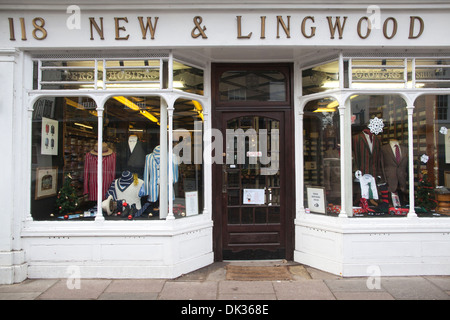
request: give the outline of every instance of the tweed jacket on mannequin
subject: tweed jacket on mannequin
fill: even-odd
[[[395,192],[399,190],[403,192],[407,192],[407,185],[408,149],[405,145],[399,145],[400,149],[401,158],[399,164],[397,161],[394,153],[390,144],[386,144],[381,147],[383,158],[383,170],[385,179],[388,184],[388,188],[389,192]]]

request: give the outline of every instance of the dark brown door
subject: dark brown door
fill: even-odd
[[[222,86],[223,91],[232,86],[232,93],[228,92],[231,101],[217,97],[224,94],[217,92],[214,114],[214,126],[221,131],[223,139],[223,163],[214,165],[213,175],[214,223],[214,243],[216,260],[243,259],[292,259],[294,181],[292,133],[292,112],[288,90],[290,78],[288,74],[283,73],[283,83],[278,75],[277,65],[266,69],[267,65],[262,65],[262,72],[256,67],[248,72],[249,66],[242,66],[243,71],[235,66],[230,66],[233,71],[227,74],[228,86]],[[216,88],[220,87],[224,72],[220,72],[216,79]],[[254,88],[248,89],[248,79]],[[272,84],[264,89],[264,83]],[[242,74],[247,80],[239,78]],[[254,97],[248,98],[251,93]]]

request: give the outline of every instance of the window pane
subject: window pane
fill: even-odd
[[[105,105],[103,136],[105,142],[112,146],[115,153],[114,179],[110,182],[105,192],[107,199],[103,204],[103,213],[107,219],[159,219],[159,197],[161,191],[158,186],[159,180],[159,165],[160,155],[159,151],[160,137],[160,97],[115,96],[107,101]]]
[[[99,64],[99,78],[100,82],[105,81],[105,89],[130,88],[140,88],[159,89],[161,77],[160,70],[160,60],[105,60],[105,70],[103,70],[103,64]],[[105,79],[103,77],[103,72],[106,72]]]
[[[178,99],[174,105],[173,126],[173,138],[174,168],[177,167],[174,171],[174,189],[173,210],[176,218],[200,214],[204,209],[203,162],[203,110],[202,106],[198,101],[192,100]],[[235,199],[232,201],[238,201],[240,195],[230,194],[230,198]]]
[[[302,77],[303,95],[306,95],[326,91],[326,90],[337,89],[339,88],[339,65],[338,61],[333,61],[308,69],[302,71]]]
[[[92,99],[81,97],[50,97],[39,99],[34,105],[32,124],[32,156],[31,199],[31,213],[34,220],[60,219],[81,219],[96,212],[95,207],[97,199],[97,180],[95,159],[99,151],[97,147],[97,121],[96,104]],[[109,146],[104,148],[109,150]]]
[[[406,61],[403,59],[352,59],[352,63],[351,68],[352,72],[351,76],[352,88],[377,88],[381,89],[390,88],[405,88],[407,85],[407,75],[405,75],[405,65]]]
[[[304,113],[304,158],[305,208],[309,208],[311,212],[317,212],[314,208],[313,204],[308,202],[307,192],[309,188],[324,188],[325,192],[326,207],[326,211],[320,213],[325,213],[333,215],[339,214],[341,202],[341,191],[340,183],[341,179],[340,166],[340,131],[338,105],[336,101],[331,99],[312,100],[305,106]]]
[[[450,148],[450,127],[449,104],[450,96],[446,95],[426,95],[418,98],[415,103],[414,118],[414,159],[415,203],[415,211],[419,216],[422,214],[428,216],[450,215],[450,208],[447,204],[449,194],[450,182],[450,154],[448,151]]]
[[[222,74],[219,85],[219,93],[221,101],[287,101],[286,88],[286,83],[287,81],[284,74],[278,71],[252,71],[227,71]]]
[[[42,61],[40,70],[41,74],[40,84],[42,89],[93,89],[95,85],[95,80],[96,60],[76,60],[74,61]]]
[[[173,88],[196,94],[203,95],[204,91],[204,70],[190,66],[174,60],[173,65]]]
[[[353,186],[353,216],[373,216],[388,215],[397,216],[406,215],[409,206],[408,181],[408,126],[406,104],[400,97],[392,95],[355,96],[351,97],[352,126]]]

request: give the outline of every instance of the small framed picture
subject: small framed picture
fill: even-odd
[[[36,183],[35,200],[37,200],[48,197],[56,196],[57,192],[57,181],[58,167],[45,167],[41,168],[36,168]]]
[[[308,206],[311,212],[326,214],[326,205],[325,192],[325,188],[321,187],[307,187],[307,196]]]

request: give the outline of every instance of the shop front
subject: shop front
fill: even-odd
[[[450,58],[447,17],[450,9],[445,3],[429,5],[414,2],[407,10],[398,5],[349,4],[343,9],[340,2],[326,8],[306,2],[288,2],[283,5],[257,3],[186,5],[181,2],[124,5],[117,3],[100,7],[81,1],[79,5],[30,5],[24,0],[17,5],[0,4],[0,32],[1,125],[4,135],[0,142],[5,183],[0,186],[5,201],[0,222],[0,283],[20,282],[27,278],[173,278],[222,260],[287,259],[342,276],[395,275],[450,275]]]

